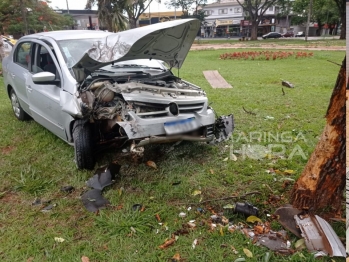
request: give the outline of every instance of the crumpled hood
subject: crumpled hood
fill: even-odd
[[[184,61],[197,34],[200,27],[200,21],[196,19],[183,19],[160,23],[111,34],[106,37],[100,39],[100,41],[93,43],[93,45],[72,68],[83,68],[91,72],[108,64],[115,62],[137,59],[158,59],[166,62],[172,67],[180,68]]]

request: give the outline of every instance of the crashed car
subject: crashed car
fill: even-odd
[[[233,129],[233,115],[227,116],[216,119],[214,110],[209,106],[206,93],[199,87],[174,75],[170,69],[181,68],[200,27],[200,22],[195,19],[176,20],[116,33],[97,31],[60,31],[46,32],[25,36],[18,40],[11,53],[3,62],[5,88],[10,99],[15,116],[20,120],[31,118],[71,145],[75,147],[75,162],[79,169],[94,169],[96,152],[107,146],[112,146],[138,148],[148,144],[180,141],[184,140],[204,142],[221,141],[229,138]]]

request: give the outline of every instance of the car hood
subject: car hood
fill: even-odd
[[[180,68],[184,61],[197,34],[200,27],[200,21],[196,19],[183,19],[174,21],[164,22],[129,30],[111,34],[95,42],[92,46],[72,68],[83,68],[91,72],[108,64],[115,62],[137,59],[156,59],[164,61],[171,67]]]

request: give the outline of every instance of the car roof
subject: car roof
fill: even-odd
[[[61,40],[80,39],[81,39],[102,38],[114,33],[109,32],[90,30],[59,30],[61,31],[56,31],[44,32],[28,35],[21,37],[21,39],[29,39],[36,38],[38,39],[44,37],[48,37],[52,38],[57,41]]]

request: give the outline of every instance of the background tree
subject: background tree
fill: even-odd
[[[298,209],[305,209],[317,213],[325,212],[334,215],[340,215],[340,213],[345,185],[346,176],[345,172],[346,164],[346,152],[345,148],[346,144],[346,109],[345,105],[346,89],[346,72],[345,68],[346,64],[344,59],[338,75],[336,83],[331,97],[326,116],[326,125],[319,141],[314,151],[310,157],[307,164],[300,177],[295,184],[291,196],[291,204]]]
[[[312,22],[316,22],[318,25],[317,35],[321,35],[322,28],[326,24],[329,26],[331,35],[334,27],[339,25],[340,21],[340,17],[337,6],[335,4],[334,0],[318,0],[313,2],[312,15],[310,21]],[[296,0],[293,5],[293,11],[296,15],[292,19],[292,24],[302,24],[306,23],[308,12],[307,12],[309,1],[307,0]]]
[[[132,4],[131,0],[87,0],[86,9],[91,9],[95,5],[97,5],[98,13],[98,17],[101,23],[106,26],[108,31],[113,32],[125,30],[127,28],[128,20],[125,14],[125,10]]]
[[[57,13],[51,8],[44,1],[28,0],[16,0],[12,1],[8,0],[2,0],[0,3],[0,26],[6,34],[25,34],[38,32],[43,31],[45,26],[48,30],[52,30],[67,29],[73,25],[73,18],[69,15],[61,15]]]
[[[169,0],[171,1],[167,1],[165,4],[169,9],[171,8],[175,8],[181,10],[183,14],[183,17],[188,17],[189,15],[189,11],[191,10],[192,6],[195,2],[195,0]]]
[[[337,6],[341,20],[341,26],[342,24],[341,30],[340,39],[346,39],[346,1],[344,0],[334,0]]]
[[[258,26],[263,17],[264,13],[272,6],[276,4],[279,0],[247,0],[241,1],[243,0],[237,0],[238,3],[248,15],[250,23],[251,23],[251,40],[257,40],[257,34]]]

